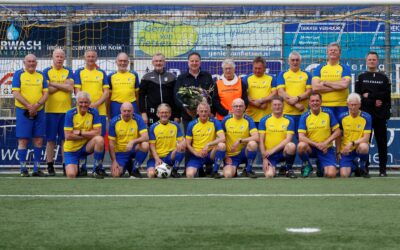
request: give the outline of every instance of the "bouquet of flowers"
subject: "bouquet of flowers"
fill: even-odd
[[[180,87],[177,93],[177,98],[183,103],[183,107],[187,109],[192,112],[197,113],[195,112],[197,108],[197,107],[200,102],[206,102],[210,104],[211,102],[211,98],[210,94],[212,91],[212,89],[208,90],[203,89],[199,87],[189,86],[191,87]]]

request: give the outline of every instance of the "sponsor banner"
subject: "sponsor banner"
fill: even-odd
[[[64,47],[66,43],[66,27],[55,27],[47,28],[41,27],[23,28],[17,24],[10,22],[0,22],[2,28],[0,31],[0,57],[23,57],[31,52],[38,57],[50,57],[53,50],[58,47]],[[82,56],[85,50],[89,49],[93,49],[97,51],[99,57],[116,56],[118,52],[124,51],[129,52],[129,22],[107,23],[99,23],[84,24],[73,26],[72,31],[72,52],[74,57]]]
[[[291,51],[295,50],[302,54],[303,58],[326,59],[326,46],[332,42],[337,42],[341,44],[342,48],[342,59],[364,59],[367,53],[372,50],[377,52],[381,58],[384,58],[385,48],[385,26],[383,22],[373,21],[340,21],[336,22],[302,23],[288,24],[284,25],[284,54],[286,58]],[[390,24],[391,54],[391,59],[400,58],[399,48],[400,40],[400,24]]]
[[[280,23],[270,23],[248,22],[240,24],[225,24],[217,25],[211,20],[205,21],[190,20],[186,25],[176,25],[143,21],[134,22],[133,36],[135,41],[134,51],[135,57],[147,57],[159,52],[163,53],[167,58],[186,58],[191,51],[195,51],[201,54],[203,58],[211,59],[223,58],[227,57],[249,59],[258,56],[280,58],[281,54],[282,34]]]
[[[4,119],[0,119],[0,169],[8,166],[9,165],[19,165],[19,160],[17,154],[17,140],[15,136],[15,121],[8,118]],[[400,151],[398,150],[400,147],[400,119],[391,119],[388,124],[388,167],[396,167],[400,166]],[[371,164],[376,166],[379,162],[377,148],[374,138],[371,144],[370,154],[370,158]],[[57,160],[56,161],[58,165],[61,161],[61,152],[59,144],[56,149]],[[30,154],[28,154],[27,160],[31,162],[33,152],[30,144]],[[42,152],[42,156],[41,161],[45,163],[45,147],[43,147]],[[109,160],[104,164],[109,164]],[[108,155],[106,158],[108,159]]]

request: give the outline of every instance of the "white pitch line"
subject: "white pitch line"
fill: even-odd
[[[189,197],[254,197],[400,197],[400,193],[377,194],[371,193],[369,194],[78,194],[74,195],[62,194],[6,194],[0,194],[0,198],[152,198]]]

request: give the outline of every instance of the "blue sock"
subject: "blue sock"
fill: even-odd
[[[213,168],[213,172],[217,172],[218,171],[220,166],[223,161],[223,160],[225,157],[225,151],[223,151],[217,150],[215,156],[214,164]]]
[[[246,172],[251,172],[252,170],[252,165],[257,155],[257,151],[248,151],[247,153],[247,157]]]
[[[27,171],[26,165],[27,149],[18,149],[18,156],[20,164],[20,170],[21,172],[26,171]]]
[[[360,164],[360,169],[364,171],[367,169],[365,169],[367,160],[368,160],[369,154],[358,154],[358,155],[360,159],[359,166]]]
[[[42,151],[40,147],[34,147],[34,155],[33,159],[34,163],[33,172],[37,172],[39,169],[40,165],[41,151]]]
[[[104,154],[103,152],[96,152],[95,150],[94,155],[94,161],[93,172],[97,170],[103,169],[102,168],[102,158]]]
[[[286,166],[286,170],[291,170],[295,159],[295,155],[292,155],[286,154],[285,157]]]
[[[309,158],[309,154],[305,152],[303,154],[299,154],[299,156],[301,159],[303,163],[303,166],[304,164],[312,166],[311,165],[311,163]]]
[[[101,160],[103,161],[104,160],[105,152],[104,150],[101,154]]]
[[[178,168],[180,164],[184,158],[185,154],[184,152],[176,152],[176,155],[175,156],[173,168],[175,169],[179,169]]]
[[[147,152],[144,152],[139,150],[136,152],[135,159],[133,165],[133,170],[135,170],[140,167],[141,164],[143,163],[147,156]]]

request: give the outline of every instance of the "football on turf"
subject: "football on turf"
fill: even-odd
[[[162,164],[155,167],[156,176],[159,178],[166,178],[170,176],[171,174],[171,167],[165,163],[162,163]]]

